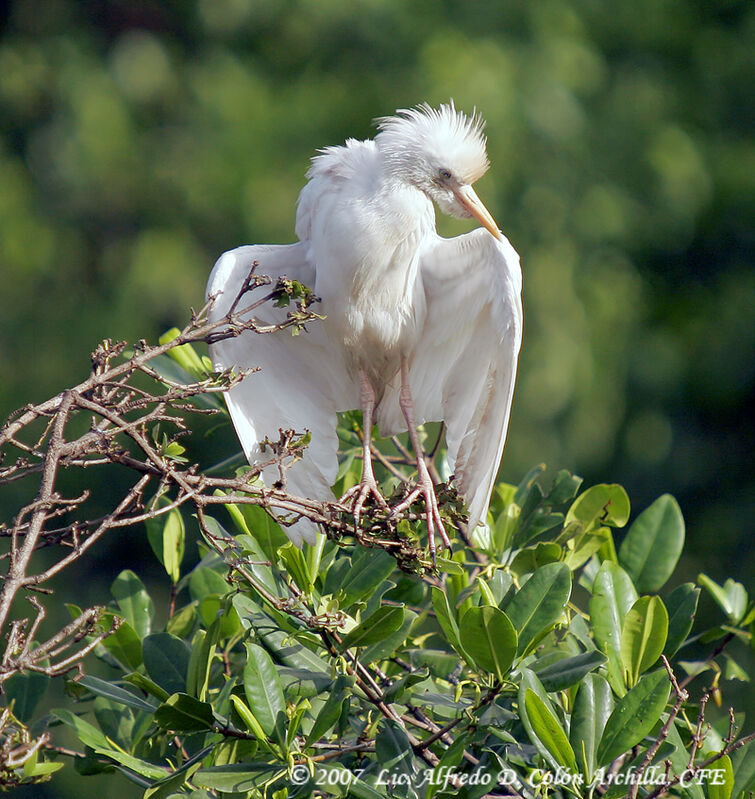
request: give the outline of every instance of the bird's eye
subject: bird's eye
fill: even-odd
[[[438,172],[439,177],[443,180],[448,180],[451,178],[452,174],[449,169],[441,168]]]

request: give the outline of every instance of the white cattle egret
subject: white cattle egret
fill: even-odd
[[[279,429],[310,430],[312,439],[303,457],[287,471],[287,490],[317,500],[331,499],[338,468],[337,412],[362,407],[365,454],[361,482],[342,498],[350,504],[357,524],[368,498],[388,510],[374,477],[370,452],[373,421],[387,437],[408,430],[417,462],[417,487],[391,512],[395,515],[421,496],[424,500],[430,550],[434,558],[436,533],[450,547],[416,427],[426,421],[445,421],[448,464],[458,491],[468,506],[470,531],[485,518],[508,427],[522,327],[521,276],[518,257],[471,186],[489,168],[482,119],[457,112],[452,103],[435,109],[425,105],[376,120],[379,131],[373,141],[346,140],[345,145],[323,149],[314,159],[298,201],[295,244],[242,246],[219,257],[208,283],[208,296],[217,298],[210,314],[215,321],[227,314],[256,261],[258,274],[295,279],[315,290],[326,318],[298,337],[285,330],[263,335],[250,332],[213,344],[211,354],[218,369],[260,367],[228,391],[227,404],[245,455],[252,464],[261,462],[261,441],[277,439]],[[476,218],[485,228],[447,240],[436,233],[433,201],[448,215]],[[285,530],[296,545],[315,540],[315,525],[303,518]],[[254,314],[267,324],[285,320],[285,310],[266,307]],[[269,467],[261,473],[267,485],[279,478],[278,469]]]

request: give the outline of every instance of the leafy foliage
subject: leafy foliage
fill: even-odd
[[[43,782],[63,765],[50,741],[57,725],[68,729],[80,742],[74,759],[81,775],[118,772],[151,797],[304,797],[312,794],[345,796],[480,796],[491,788],[517,797],[606,795],[653,798],[664,791],[695,799],[744,799],[755,786],[755,735],[740,736],[744,720],[731,711],[727,730],[705,727],[708,698],[719,704],[728,679],[747,679],[734,647],[751,643],[755,605],[742,585],[730,579],[722,587],[705,575],[664,592],[682,551],[685,525],[675,500],[665,494],[636,516],[617,548],[616,535],[631,521],[630,497],[615,483],[582,487],[582,479],[562,470],[548,481],[538,465],[516,485],[497,485],[486,527],[469,532],[451,482],[440,483],[442,430],[424,431],[437,460],[429,465],[439,484],[442,514],[457,533],[453,550],[433,563],[422,548],[426,533],[422,509],[411,507],[397,524],[369,505],[357,526],[347,505],[309,502],[259,487],[254,469],[243,467],[235,478],[209,476],[234,468],[228,461],[206,470],[175,457],[175,437],[155,429],[170,424],[187,431],[183,416],[199,409],[226,418],[216,395],[234,375],[212,374],[192,343],[217,334],[200,313],[189,327],[118,362],[125,346],[101,345],[89,381],[39,406],[30,406],[3,429],[7,445],[24,453],[2,473],[4,480],[28,479],[39,474],[46,496],[21,511],[40,524],[12,528],[43,549],[67,540],[75,556],[97,538],[79,538],[88,521],[46,529],[59,504],[83,513],[82,501],[61,498],[31,457],[64,467],[75,450],[78,468],[100,463],[103,451],[138,474],[138,492],[96,525],[139,525],[164,576],[161,587],[149,584],[128,567],[112,582],[108,607],[68,608],[74,622],[42,644],[33,640],[44,610],[32,624],[14,620],[0,675],[9,702],[0,722],[4,787]],[[376,471],[389,502],[406,490],[413,459],[400,438],[375,450]],[[101,661],[100,672],[67,679],[73,704],[36,718],[52,676],[67,674],[91,652]],[[342,416],[340,491],[359,481],[360,417],[354,413]],[[312,515],[328,533],[302,551],[290,544],[271,508]],[[99,429],[120,446],[87,450],[91,436],[65,441],[64,434],[78,403],[109,421]],[[33,576],[33,566],[14,545],[10,556],[24,569],[8,576],[1,595],[6,614],[19,590],[44,581],[62,567]],[[716,628],[691,635],[701,588],[721,607],[722,621]],[[301,432],[283,431],[275,448],[281,469],[307,445]],[[290,290],[297,309],[283,326],[297,329],[310,299],[296,287],[278,286],[269,301]],[[35,449],[25,449],[23,431],[42,414],[52,418]],[[135,394],[130,379],[151,376],[166,392]],[[681,660],[697,640],[717,643],[706,658]],[[695,706],[686,687],[702,674],[708,682]],[[199,532],[197,562],[187,564],[188,534]],[[153,476],[153,498],[143,496]],[[77,653],[62,655],[83,638]]]

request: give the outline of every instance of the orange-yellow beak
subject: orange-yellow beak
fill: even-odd
[[[477,195],[471,186],[466,185],[454,190],[454,194],[463,207],[486,229],[497,239],[501,239],[502,235],[494,219]]]

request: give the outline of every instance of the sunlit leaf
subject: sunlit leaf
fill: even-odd
[[[623,696],[612,712],[607,721],[597,751],[596,760],[597,766],[605,766],[640,742],[656,725],[666,705],[671,686],[665,670],[660,670],[643,676],[637,684]]]
[[[494,606],[470,607],[462,618],[460,625],[460,642],[464,650],[480,668],[493,674],[500,680],[504,680],[517,652],[517,633],[512,623],[504,612]]]
[[[658,498],[635,519],[623,541],[619,550],[619,562],[633,580],[638,592],[647,593],[659,591],[674,571],[683,548],[685,536],[685,525],[681,510],[673,496],[666,494]]]

